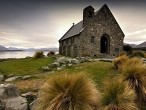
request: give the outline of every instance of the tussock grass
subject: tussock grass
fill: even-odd
[[[133,91],[129,89],[126,83],[123,83],[119,78],[118,80],[114,79],[111,79],[107,81],[106,79],[105,83],[102,96],[101,101],[101,106],[100,110],[138,110],[138,108],[137,108],[135,103],[134,102],[135,96]]]
[[[146,56],[144,52],[142,51],[136,51],[132,52],[132,53],[131,57],[137,57],[142,58],[146,58]]]
[[[52,75],[47,82],[48,83],[45,83],[40,93],[40,95],[37,106],[35,110],[94,110],[97,108],[99,97],[99,93],[96,88],[94,83],[89,77],[84,74],[79,73],[77,74],[70,74]]]
[[[123,64],[129,59],[128,56],[124,55],[120,56],[114,59],[114,65],[116,69],[121,69]]]
[[[43,58],[44,56],[44,52],[42,51],[36,51],[34,55],[34,58],[38,59],[39,58]]]
[[[123,66],[122,73],[124,81],[128,82],[130,88],[132,88],[135,92],[137,96],[138,102],[140,102],[140,103],[145,99],[146,95],[145,91],[146,89],[146,66],[142,61],[141,59],[137,58],[132,58],[126,62]]]

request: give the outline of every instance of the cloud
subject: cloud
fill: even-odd
[[[146,29],[141,30],[137,31],[136,31],[132,33],[127,33],[125,38],[124,41],[128,43],[133,43],[138,44],[142,42],[146,41]]]

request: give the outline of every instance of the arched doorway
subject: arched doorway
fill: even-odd
[[[100,53],[107,53],[108,55],[110,48],[109,49],[110,46],[110,40],[108,35],[103,35],[100,40]]]

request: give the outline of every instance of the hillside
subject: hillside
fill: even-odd
[[[132,44],[124,43],[124,45],[129,45],[134,48],[141,48],[146,47],[146,41],[144,42],[143,42],[137,45],[136,44]]]
[[[7,48],[3,46],[0,45],[0,51],[4,51],[8,49]]]

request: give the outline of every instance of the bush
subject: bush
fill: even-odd
[[[49,79],[44,85],[40,93],[38,100],[37,108],[34,110],[95,110],[97,106],[98,102],[98,98],[99,94],[95,86],[96,86],[91,79],[83,74],[65,74],[61,75],[54,75],[51,77]]]
[[[137,96],[138,102],[141,104],[144,99],[145,101],[146,93],[145,95],[146,85],[146,65],[142,63],[144,62],[138,58],[132,58],[126,62],[123,66],[122,73],[124,80],[124,81],[128,82],[130,88],[134,90]]]
[[[133,50],[131,46],[129,45],[124,45],[123,48],[123,50],[127,52],[129,54],[131,54]]]
[[[121,69],[124,63],[129,59],[128,56],[124,55],[123,55],[121,56],[120,56],[114,59],[114,65],[116,68],[117,69]]]
[[[51,52],[48,52],[47,56],[51,56],[56,54],[55,53],[54,51],[49,51]]]
[[[43,51],[36,51],[34,55],[34,58],[43,58],[44,56],[44,55]]]
[[[142,51],[134,51],[131,56],[134,57],[146,58],[146,56],[144,52]]]
[[[104,86],[103,92],[101,100],[101,110],[138,110],[135,103],[134,104],[135,97],[134,92],[127,87],[129,86],[125,83],[124,83],[118,79],[119,80],[113,79],[111,80],[110,78],[110,81],[106,82]]]

